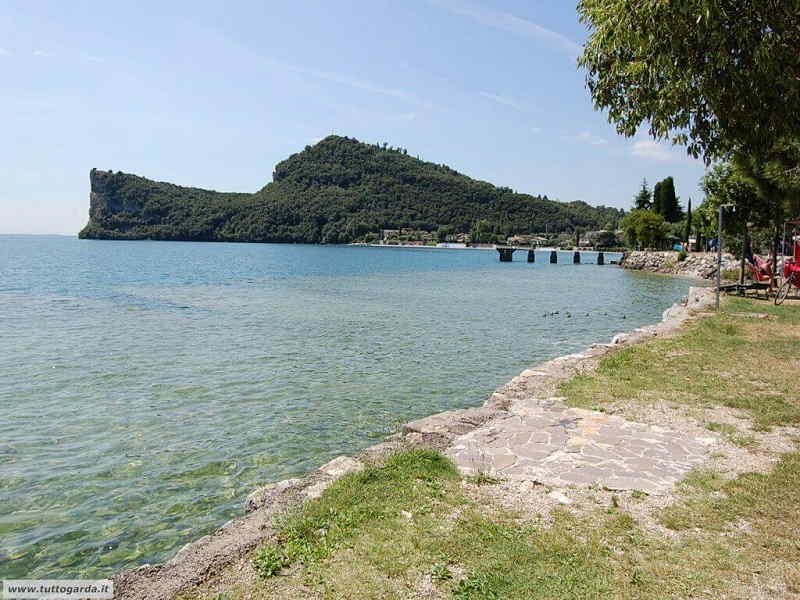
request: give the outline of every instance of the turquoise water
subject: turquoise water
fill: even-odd
[[[241,514],[242,499],[259,484],[301,474],[338,455],[353,452],[378,441],[406,420],[449,409],[478,405],[497,387],[531,364],[580,349],[620,331],[659,320],[661,312],[687,292],[688,281],[626,272],[612,266],[547,264],[545,253],[532,266],[520,252],[512,264],[500,264],[495,251],[440,250],[240,244],[81,241],[64,237],[0,235],[0,577],[100,577],[124,567],[163,561],[185,544]]]

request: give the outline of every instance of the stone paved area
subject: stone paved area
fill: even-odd
[[[598,485],[611,490],[638,490],[651,494],[665,494],[690,470],[704,461],[716,439],[712,437],[692,437],[654,426],[637,423],[604,413],[566,407],[556,398],[532,406],[524,406],[454,439],[447,453],[465,474],[483,473],[514,480],[528,480],[555,487]]]

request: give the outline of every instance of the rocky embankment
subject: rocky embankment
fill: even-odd
[[[634,251],[625,254],[620,262],[622,268],[691,277],[701,279],[711,279],[716,276],[717,264],[717,255],[713,253],[691,253],[684,260],[680,261],[678,252],[672,251],[665,252],[643,251]],[[722,258],[722,272],[729,270],[739,270],[739,261],[730,254],[724,254]]]

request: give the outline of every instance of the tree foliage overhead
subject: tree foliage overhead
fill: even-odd
[[[479,223],[481,232],[509,235],[531,231],[572,231],[577,227],[597,229],[610,223],[616,226],[623,213],[617,209],[591,206],[583,202],[559,203],[540,196],[522,194],[467,177],[446,166],[422,161],[408,155],[405,149],[366,144],[347,137],[331,136],[276,165],[272,182],[254,194],[226,194],[156,182],[132,175],[93,170],[90,222],[79,235],[92,238],[331,243],[351,242],[369,232],[407,227],[435,231],[445,228],[453,232],[469,232]]]
[[[632,137],[644,124],[653,137],[687,145],[688,154],[709,160],[740,148],[759,157],[770,150],[777,139],[800,139],[800,0],[579,0],[578,13],[591,32],[579,63],[587,72],[587,84],[597,107],[606,111],[620,133]]]

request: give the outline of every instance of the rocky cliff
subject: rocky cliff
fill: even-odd
[[[666,252],[634,251],[625,254],[620,264],[623,268],[691,277],[701,279],[711,279],[716,276],[717,264],[717,255],[713,253],[690,253],[683,261],[679,260],[679,253],[672,251]],[[722,272],[739,269],[739,260],[729,254],[724,254],[722,258]]]

